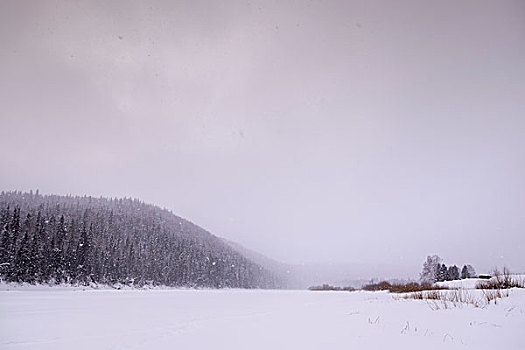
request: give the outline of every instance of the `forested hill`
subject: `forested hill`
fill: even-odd
[[[278,288],[282,284],[274,274],[251,261],[218,238],[201,228],[167,211],[137,200],[45,195],[36,193],[2,192],[0,196],[0,275],[3,280],[36,283],[50,282],[57,283],[98,283],[111,284],[120,283],[140,286],[146,284],[192,287]]]

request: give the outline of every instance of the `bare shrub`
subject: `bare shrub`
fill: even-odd
[[[333,286],[326,284],[321,285],[323,286],[313,286],[308,288],[308,290],[313,291],[355,291],[356,289],[352,287],[339,287]]]
[[[448,289],[448,287],[434,285],[430,283],[421,283],[421,284],[414,282],[403,284],[391,284],[388,290],[393,293],[405,293],[436,290],[441,290]]]
[[[435,290],[448,289],[447,287],[441,286],[437,286],[430,283],[423,283],[411,282],[404,284],[400,283],[396,283],[392,284],[386,281],[383,281],[378,283],[368,284],[362,287],[362,290],[369,291],[380,291],[387,290],[393,293],[406,293],[423,291],[428,290]]]
[[[501,273],[497,268],[494,272],[494,275],[491,279],[484,281],[479,282],[476,286],[477,289],[498,289],[521,288],[525,288],[525,283],[524,279],[517,276],[512,275],[508,268],[504,267]]]
[[[449,289],[445,286],[439,286],[429,283],[422,283],[420,284],[416,282],[402,283],[390,283],[386,281],[383,281],[378,283],[368,284],[362,287],[362,290],[369,291],[382,291],[387,290],[392,293],[407,293],[423,291],[428,290],[438,290]]]
[[[362,287],[362,290],[369,291],[377,291],[388,290],[390,289],[392,285],[388,282],[386,281],[381,281],[383,282],[368,284]]]

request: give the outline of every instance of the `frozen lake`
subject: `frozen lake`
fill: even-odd
[[[222,290],[79,290],[59,288],[0,291],[0,349],[234,349],[348,349],[352,347],[363,349],[375,349],[386,346],[396,349],[451,349],[492,349],[503,346],[509,349],[520,349],[523,345],[523,330],[525,326],[525,290],[512,290],[509,297],[485,308],[475,308],[469,304],[459,308],[434,310],[424,301],[396,299],[390,294],[379,292],[318,292],[296,291]]]

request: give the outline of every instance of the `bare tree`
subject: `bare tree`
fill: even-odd
[[[422,271],[420,275],[420,281],[423,283],[432,283],[436,282],[437,278],[438,271],[442,260],[439,256],[435,255],[431,256],[427,256],[427,258],[423,265]]]

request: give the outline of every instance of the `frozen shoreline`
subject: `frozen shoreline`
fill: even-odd
[[[0,291],[0,349],[171,349],[176,348],[199,349],[263,349],[276,348],[317,349],[321,348],[346,349],[353,346],[366,349],[374,349],[384,347],[412,349],[423,347],[427,349],[458,348],[489,349],[503,345],[510,349],[518,349],[523,340],[521,330],[525,328],[525,289],[512,289],[508,297],[484,308],[476,308],[471,305],[433,311],[425,301],[400,299],[386,292],[321,292],[266,290],[187,290],[177,289],[133,290],[86,290],[79,293],[71,293],[76,288],[49,287],[45,289]]]

